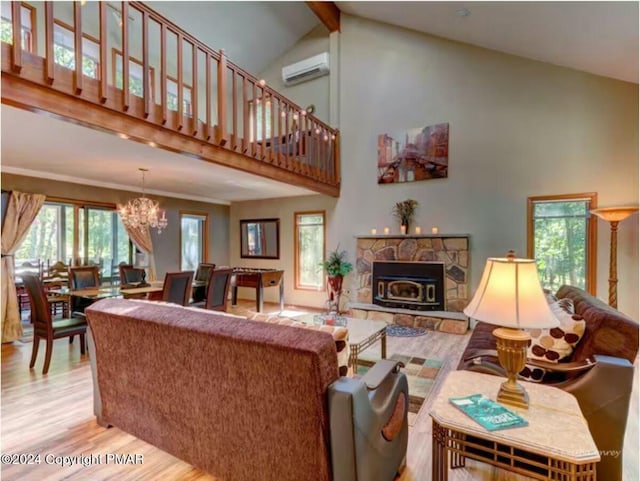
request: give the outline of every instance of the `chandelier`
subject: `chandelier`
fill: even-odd
[[[135,229],[142,230],[147,226],[150,228],[156,228],[159,234],[167,227],[168,223],[165,215],[165,211],[162,211],[162,217],[159,218],[160,211],[158,202],[151,200],[145,196],[145,173],[149,170],[144,168],[139,168],[142,174],[142,196],[131,200],[124,206],[121,207],[120,212],[122,222],[128,227]]]

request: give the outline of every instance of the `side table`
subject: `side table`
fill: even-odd
[[[447,481],[449,468],[454,469],[464,467],[466,457],[539,480],[596,481],[596,464],[601,458],[577,402],[573,395],[553,387],[532,383],[525,383],[530,399],[529,410],[506,406],[527,420],[529,426],[489,432],[451,404],[448,398],[465,396],[478,393],[495,400],[500,384],[504,381],[501,377],[467,371],[452,371],[445,380],[430,412],[433,421],[432,476],[433,481]]]

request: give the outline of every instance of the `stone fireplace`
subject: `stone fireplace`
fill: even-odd
[[[420,277],[424,280],[415,284],[413,294],[409,284],[396,285],[395,293],[400,293],[400,297],[418,296],[420,289],[417,285],[423,284],[423,299],[429,299],[429,281],[423,279],[433,279],[433,275],[415,274],[410,265],[414,264],[437,263],[443,271],[442,306],[423,310],[434,310],[460,312],[468,304],[469,286],[470,249],[468,235],[409,235],[361,236],[357,237],[356,263],[356,293],[355,300],[359,303],[376,303],[375,297],[379,295],[378,287],[389,289],[388,284],[374,284],[374,265],[378,262],[387,263],[397,263],[405,266],[407,270],[391,274],[400,277]],[[403,309],[414,308],[404,305]],[[390,295],[394,296],[393,289]]]
[[[444,286],[444,262],[436,262],[374,261],[372,269],[372,296],[374,304],[386,307],[399,308],[420,311],[445,311]]]

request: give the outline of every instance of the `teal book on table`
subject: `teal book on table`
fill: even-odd
[[[488,430],[492,431],[509,428],[523,427],[529,425],[525,419],[496,402],[481,394],[474,394],[464,397],[448,399],[452,404],[478,423]]]

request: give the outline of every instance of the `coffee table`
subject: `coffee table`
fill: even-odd
[[[386,359],[386,331],[387,323],[382,321],[369,320],[340,316],[346,319],[346,327],[348,331],[350,352],[349,363],[349,367],[353,368],[354,373],[356,373],[359,354],[380,340],[381,345],[381,358]],[[297,320],[307,323],[315,323],[315,319],[316,314],[312,313],[294,317]]]

